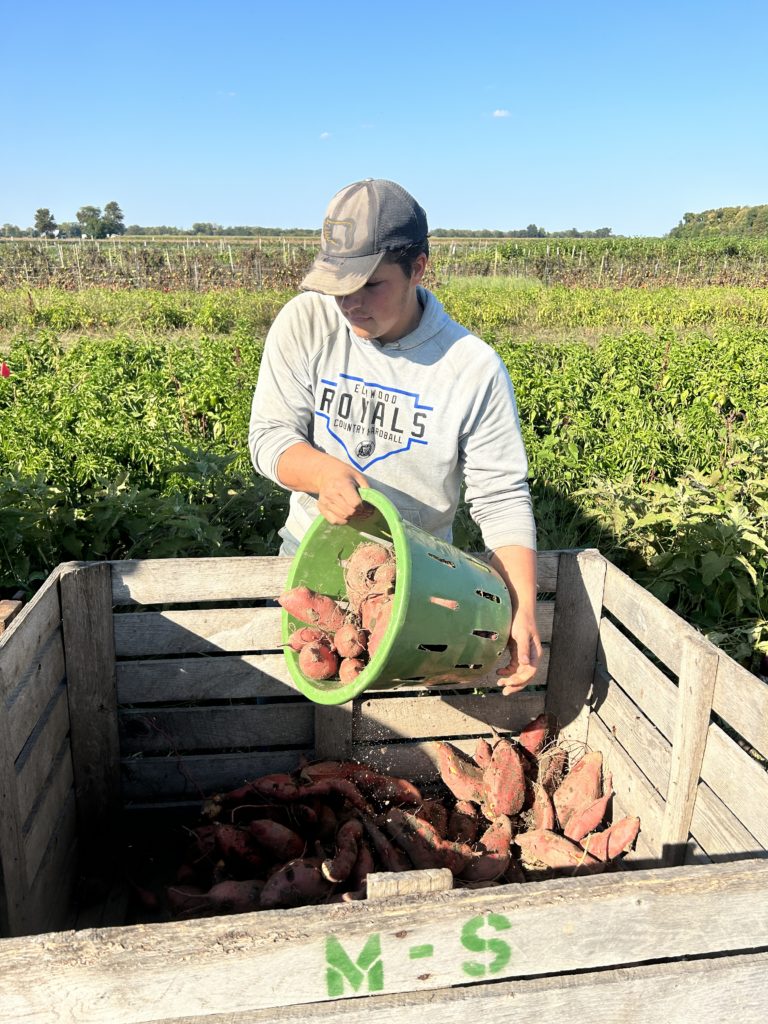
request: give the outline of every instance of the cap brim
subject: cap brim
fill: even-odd
[[[300,284],[301,289],[315,291],[334,296],[348,295],[356,291],[365,284],[381,262],[386,253],[382,252],[367,256],[337,257],[322,253],[315,260],[309,271]]]

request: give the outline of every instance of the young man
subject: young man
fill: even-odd
[[[509,667],[498,671],[504,694],[515,692],[531,682],[542,649],[535,620],[536,578],[536,535],[527,480],[527,463],[512,384],[500,358],[490,347],[450,319],[434,296],[420,285],[428,260],[427,221],[423,208],[399,184],[383,179],[369,179],[348,185],[332,198],[323,225],[320,253],[301,285],[305,292],[288,302],[277,316],[267,336],[252,407],[249,444],[255,470],[292,492],[281,554],[291,555],[318,512],[333,524],[344,524],[365,511],[357,488],[368,485],[384,493],[406,519],[449,542],[463,479],[472,518],[479,525],[493,565],[509,587],[513,609]]]

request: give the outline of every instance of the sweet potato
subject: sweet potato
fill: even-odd
[[[390,559],[377,567],[373,574],[373,590],[381,593],[390,594],[394,592],[396,580],[396,567],[394,561]]]
[[[558,745],[553,745],[544,749],[538,756],[538,763],[537,780],[551,796],[559,785],[567,772],[568,760],[568,753],[564,748]]]
[[[556,816],[551,797],[544,787],[537,782],[532,782],[533,800],[530,808],[525,814],[525,820],[528,821],[531,829],[541,829],[554,830],[556,823]]]
[[[423,801],[419,807],[415,808],[413,812],[416,816],[429,823],[435,830],[442,839],[446,838],[448,827],[448,812],[442,801],[435,799],[428,799]]]
[[[472,802],[462,800],[456,802],[450,814],[448,823],[447,836],[454,841],[464,843],[471,844],[476,840],[479,830],[479,814],[478,809]]]
[[[263,869],[265,863],[263,854],[249,832],[237,826],[221,823],[217,823],[215,827],[215,841],[218,852],[231,872],[242,877],[253,877]]]
[[[305,845],[305,840],[294,831],[279,823],[268,819],[259,819],[249,822],[248,829],[250,834],[260,846],[275,858],[282,861],[291,860],[299,857],[304,853]]]
[[[519,735],[518,740],[519,744],[532,755],[537,755],[543,746],[552,728],[552,720],[548,713],[543,712],[524,726]]]
[[[411,869],[412,865],[405,852],[395,845],[374,822],[369,816],[364,816],[362,820],[366,831],[372,843],[384,870],[390,872],[397,872]]]
[[[338,669],[338,677],[340,681],[345,684],[353,682],[361,673],[366,668],[366,662],[359,658],[346,657],[341,660]]]
[[[343,626],[346,618],[346,611],[339,603],[329,596],[318,593],[305,586],[299,586],[283,592],[278,596],[278,602],[288,613],[301,622],[313,626],[317,626],[326,631],[334,632]]]
[[[311,859],[294,859],[276,871],[268,878],[261,893],[260,906],[265,909],[294,907],[321,902],[331,892],[332,884],[322,874],[319,866]]]
[[[391,595],[374,593],[366,597],[361,606],[360,615],[362,628],[370,634],[375,628],[379,618],[382,614],[386,614],[387,610],[391,611],[391,606],[392,600]],[[368,648],[370,654],[370,635],[368,641]]]
[[[522,853],[523,866],[529,873],[535,873],[542,868],[553,869],[562,873],[573,874],[582,874],[598,872],[604,870],[604,864],[588,853],[577,844],[551,830],[537,829],[518,834],[514,841]]]
[[[636,817],[625,817],[615,822],[603,831],[591,833],[582,839],[580,844],[583,849],[596,858],[602,861],[611,861],[630,849],[635,841],[640,830],[640,819]]]
[[[373,588],[375,570],[381,565],[392,559],[389,549],[375,542],[363,542],[354,549],[344,565],[344,581],[350,608],[354,613],[359,614],[363,601]]]
[[[332,678],[338,673],[339,661],[337,654],[325,644],[319,641],[315,641],[305,645],[299,653],[298,662],[299,668],[306,677],[312,680],[319,681]]]
[[[469,758],[462,752],[447,741],[436,741],[436,750],[439,773],[443,782],[458,800],[468,800],[481,805],[485,799],[483,784],[483,771]]]
[[[370,659],[373,659],[377,651],[387,632],[392,612],[394,606],[392,598],[387,598],[380,606],[370,633],[368,640],[368,654]]]
[[[506,739],[500,739],[494,747],[490,763],[484,770],[482,781],[485,805],[492,818],[502,815],[510,816],[519,813],[525,801],[526,787],[523,761],[515,745]]]
[[[292,649],[298,652],[308,643],[319,642],[323,643],[330,648],[331,644],[331,639],[323,630],[317,627],[309,626],[302,626],[295,630],[291,635],[289,645]]]
[[[260,909],[260,898],[265,882],[256,879],[230,880],[220,882],[211,887],[207,894],[207,898],[210,912],[217,915],[242,913],[254,911]]]
[[[487,740],[481,737],[477,741],[472,757],[475,763],[479,768],[484,769],[490,763],[493,751],[493,748]]]
[[[352,871],[349,876],[348,881],[351,891],[360,891],[366,889],[368,873],[369,874],[375,871],[375,864],[372,852],[369,846],[365,840],[361,839],[358,844],[358,854]]]
[[[448,868],[456,875],[460,874],[472,860],[472,850],[468,845],[443,840],[435,829],[427,822],[399,808],[393,808],[386,814],[386,826],[392,837],[405,851],[416,868]]]
[[[363,837],[363,824],[356,818],[352,818],[341,824],[336,837],[336,852],[333,858],[323,860],[321,870],[324,877],[331,882],[338,883],[346,880],[354,867],[358,857],[359,845]]]
[[[360,658],[367,649],[368,633],[351,621],[343,625],[334,635],[333,644],[340,658],[350,658],[355,659]]]
[[[376,771],[361,763],[350,761],[323,761],[303,766],[301,771],[302,777],[314,781],[343,778],[353,782],[360,791],[371,799],[381,803],[410,804],[418,805],[422,802],[421,792],[414,784],[407,780]]]
[[[608,809],[608,805],[613,794],[611,774],[607,773],[605,781],[603,794],[587,806],[573,813],[569,818],[563,830],[566,837],[578,842],[600,825],[605,817]]]
[[[461,873],[461,879],[474,882],[497,880],[507,869],[511,859],[511,845],[513,834],[512,823],[507,815],[498,815],[480,838],[479,849],[474,853],[471,861]]]
[[[183,917],[204,916],[208,911],[207,890],[197,886],[189,885],[173,885],[165,888],[165,897],[172,917]]]
[[[572,815],[584,809],[602,796],[602,755],[600,751],[591,751],[583,755],[570,770],[553,794],[553,799],[560,827],[565,829]]]

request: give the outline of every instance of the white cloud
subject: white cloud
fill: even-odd
[[[326,131],[322,131],[324,132],[321,132],[319,137],[321,140],[325,140],[330,138],[331,137],[331,133]]]
[[[510,110],[504,109],[497,109],[493,111],[492,117],[497,118],[507,118],[511,116]]]

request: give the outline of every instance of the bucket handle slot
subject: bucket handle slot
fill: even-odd
[[[433,553],[428,551],[427,555],[434,560],[446,565],[451,568],[456,569],[456,563],[446,558],[441,557]]]
[[[454,667],[457,669],[480,670],[484,667],[482,663],[472,663],[470,664],[456,664]]]
[[[497,603],[501,603],[501,599],[498,595],[480,590],[481,589],[476,589],[475,593],[479,596],[490,601]]]
[[[488,639],[493,641],[497,640],[499,636],[498,632],[478,629],[472,631],[472,635],[485,639]]]
[[[448,644],[419,644],[418,649],[429,652],[442,652],[447,650]]]

